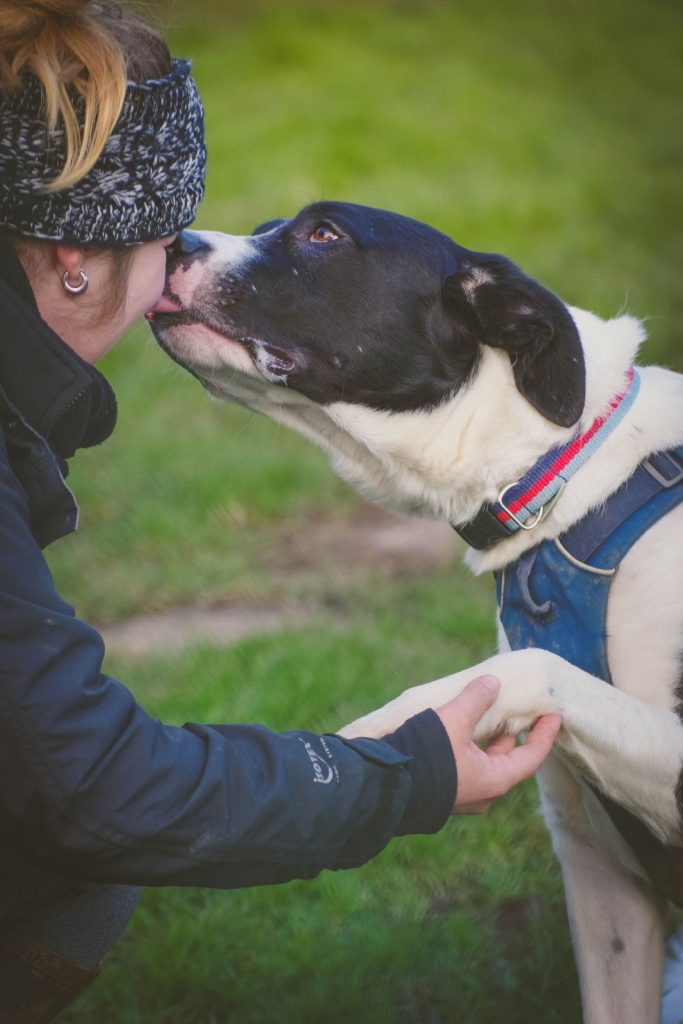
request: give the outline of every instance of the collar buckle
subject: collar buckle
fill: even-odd
[[[565,481],[562,481],[554,494],[537,510],[524,522],[505,504],[504,497],[507,492],[519,484],[519,481],[514,481],[503,488],[498,495],[498,503],[516,525],[521,529],[527,531],[531,531],[545,519],[559,498],[565,486]]]

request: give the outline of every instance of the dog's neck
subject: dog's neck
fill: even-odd
[[[394,414],[341,403],[327,408],[328,415],[347,436],[356,440],[372,459],[364,458],[362,466],[345,464],[344,458],[334,460],[337,470],[370,497],[400,510],[461,523],[470,520],[484,504],[494,501],[502,489],[524,475],[543,454],[589,428],[595,419],[605,413],[616,395],[624,390],[636,350],[643,336],[641,325],[628,317],[607,323],[581,310],[571,311],[584,343],[587,380],[586,399],[581,420],[570,428],[557,427],[535,410],[517,391],[508,355],[494,348],[484,348],[476,377],[448,402],[430,411]]]
[[[580,422],[572,428],[559,428],[537,413],[517,391],[508,355],[485,347],[476,376],[449,401],[435,409],[403,413],[384,412],[345,402],[320,407],[287,388],[268,386],[252,377],[232,376],[221,392],[299,431],[327,451],[337,472],[370,500],[401,512],[462,523],[475,516],[482,505],[495,500],[503,487],[518,479],[548,450],[569,440],[578,431],[585,431],[625,387],[627,376],[644,333],[641,323],[627,316],[606,322],[587,312],[571,309],[584,346],[586,369],[586,401]],[[673,434],[683,428],[680,419],[683,378],[651,367],[643,373],[643,386],[632,408],[604,444],[569,482],[551,513],[535,530],[516,534],[486,552],[469,552],[468,562],[476,573],[504,565],[541,540],[560,534],[615,490],[649,452],[682,441]],[[653,412],[647,375],[665,374],[669,384],[658,383],[659,407]]]

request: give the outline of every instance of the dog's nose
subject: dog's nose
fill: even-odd
[[[198,233],[186,230],[179,233],[173,244],[169,247],[168,252],[176,256],[189,255],[193,255],[210,249],[209,245]]]

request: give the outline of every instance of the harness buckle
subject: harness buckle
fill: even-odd
[[[650,456],[641,463],[643,467],[657,482],[663,489],[668,489],[674,486],[683,480],[683,462],[677,455],[672,452],[660,452]],[[674,470],[673,476],[666,476],[653,464],[653,459],[660,461],[665,460],[670,463]]]

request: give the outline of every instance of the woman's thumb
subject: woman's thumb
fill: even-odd
[[[494,703],[500,688],[500,682],[495,676],[485,675],[476,678],[469,682],[458,696],[437,711],[445,724],[457,724],[452,720],[457,717],[458,724],[467,726],[471,732],[488,709]]]

